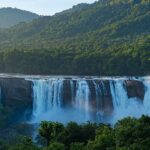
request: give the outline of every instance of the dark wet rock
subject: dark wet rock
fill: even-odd
[[[17,103],[23,103],[27,105],[30,105],[32,102],[32,87],[31,82],[23,79],[12,78],[6,79],[0,79],[0,83],[2,90],[2,97],[4,105],[10,106],[14,106],[16,102]]]
[[[31,82],[21,78],[0,78],[1,96],[1,100],[4,108],[5,106],[10,112],[14,112],[9,116],[13,117],[12,120],[15,120],[19,118],[19,116],[22,117],[24,115],[25,111],[30,110],[31,113],[32,105],[32,84]]]
[[[70,102],[72,98],[71,87],[70,80],[65,80],[63,83],[63,91],[62,95],[63,93],[62,98],[63,102],[62,103],[63,106],[69,106],[70,104]]]
[[[101,89],[102,93],[101,91],[102,95],[102,104],[103,112],[106,114],[110,114],[113,110],[112,96],[111,93],[110,88],[109,81],[106,80],[106,81],[101,82]]]
[[[109,81],[105,80],[107,81],[99,80],[94,80],[96,81],[91,81],[91,84],[89,81],[90,85],[89,83],[90,87],[90,89],[92,92],[93,93],[91,97],[90,105],[93,109],[93,112],[98,113],[100,113],[98,112],[105,114],[103,115],[108,115],[112,113],[113,109],[112,99],[109,83]]]
[[[95,84],[96,84],[94,80],[87,80],[88,86],[89,84],[90,94],[90,99],[91,97],[94,101],[96,98],[96,93]]]
[[[141,81],[133,80],[126,80],[125,83],[126,83],[127,93],[129,98],[137,97],[138,98],[142,100],[144,99],[145,92],[145,88],[143,83]]]

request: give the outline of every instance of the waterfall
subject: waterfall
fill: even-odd
[[[128,98],[126,88],[125,90],[124,80],[115,80],[117,81],[113,80],[115,81],[110,81],[110,86],[112,97],[114,109],[115,111],[125,109],[127,107],[128,103]]]
[[[45,115],[54,111],[61,109],[62,97],[63,84],[63,80],[61,79],[62,80],[55,79],[45,80],[39,79],[41,80],[33,80],[33,112],[32,117],[40,121],[42,117],[45,117],[42,115]]]
[[[100,94],[101,90],[98,84],[97,85],[94,79],[93,83],[95,88],[96,96],[96,101],[97,113],[99,112],[101,106],[100,105]]]
[[[76,85],[74,85],[74,81],[70,80],[71,95],[70,102],[71,104],[72,102],[72,107],[70,108],[63,107],[63,102],[64,104],[65,100],[63,100],[63,90],[65,90],[63,86],[65,81],[62,79],[50,79],[46,80],[39,79],[37,80],[32,80],[33,84],[33,106],[32,121],[39,122],[42,120],[50,120],[64,122],[74,121],[81,122],[91,121],[92,117],[91,116],[92,111],[90,107],[90,89],[87,81],[85,80],[76,80]]]
[[[73,80],[70,80],[71,93],[71,101],[73,106],[74,102],[74,93],[75,93],[74,89],[74,85]]]
[[[147,113],[147,115],[150,115],[150,80],[146,80],[143,82],[145,86],[145,91],[144,102],[143,102],[145,109]]]
[[[129,116],[138,118],[142,115],[150,115],[150,80],[145,80],[144,83],[141,79],[138,80],[144,84],[145,88],[145,94],[144,99],[143,101],[136,97],[128,98],[127,91],[125,83],[125,80],[114,80],[110,81],[110,86],[112,98],[114,109],[114,111],[110,122],[114,124],[119,120],[124,118],[125,117]]]
[[[96,118],[97,122],[104,122],[105,118],[104,117],[103,107],[102,102],[102,97],[103,99],[102,95],[104,94],[101,92],[106,90],[104,85],[103,82],[98,82],[97,84],[95,80],[93,80],[93,82],[96,94]],[[100,83],[102,85],[102,89],[101,90]]]
[[[107,122],[114,124],[117,121],[123,118],[128,116],[139,117],[143,114],[150,115],[150,80],[146,79],[144,80],[140,78],[136,79],[137,78],[115,78],[97,79],[75,78],[61,78],[55,77],[57,78],[36,79],[32,79],[33,87],[33,102],[32,121],[39,122],[43,120],[60,121],[58,122],[66,123],[70,121],[75,121],[79,123],[86,122],[86,121]],[[127,88],[127,84],[126,80],[130,80],[131,82],[136,80],[145,86],[145,93],[143,101],[137,97],[128,97]],[[110,111],[107,109],[112,109]]]
[[[125,85],[124,80],[111,80],[110,83],[110,87],[112,98],[113,105],[114,109],[114,111],[111,118],[111,123],[114,124],[116,124],[114,123],[118,121],[116,120],[119,120],[126,116],[128,116],[128,106],[130,106],[129,103],[129,99],[127,93],[127,91]]]
[[[90,107],[89,103],[90,99],[90,91],[87,81],[83,80],[79,80],[78,82],[77,80],[77,84],[76,95],[75,99],[76,105],[75,103],[76,107],[80,110],[78,111],[81,111],[81,113],[84,113],[85,117],[85,121],[90,121]]]

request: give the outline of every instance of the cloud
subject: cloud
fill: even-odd
[[[59,12],[66,9],[70,8],[74,5],[81,3],[91,3],[95,1],[96,0],[0,0],[0,7],[14,7],[30,11],[40,14],[47,15],[51,15],[57,12]]]

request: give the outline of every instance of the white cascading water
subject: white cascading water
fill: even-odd
[[[33,112],[32,117],[35,122],[39,122],[44,119],[47,120],[48,118],[53,120],[54,118],[53,113],[54,115],[56,111],[57,112],[61,110],[62,97],[63,83],[63,79],[59,80],[60,79],[41,80],[41,79],[39,80],[33,80],[33,100],[34,98],[33,105]]]
[[[88,81],[82,80],[78,80],[77,83],[76,95],[75,100],[75,104],[77,109],[79,109],[79,111],[85,115],[85,120],[83,121],[89,121],[91,120],[90,115],[90,103],[89,105],[90,97],[90,91],[89,86],[87,82]]]
[[[142,104],[142,100],[139,99],[135,97],[131,98],[128,98],[127,91],[125,85],[125,80],[112,80],[114,81],[110,81],[110,86],[112,98],[114,109],[114,113],[112,115],[112,119],[109,121],[113,124],[114,124],[119,120],[124,118],[125,117],[129,116],[139,118],[142,114],[149,115],[150,115],[150,80],[145,80],[143,83],[146,89],[144,99]],[[139,80],[141,81],[140,78]]]
[[[98,84],[99,83],[95,83],[97,82],[93,80],[93,82],[96,94],[96,118],[97,122],[104,122],[105,118],[104,120],[104,113],[102,107],[102,101],[101,103],[102,100],[102,96],[101,98],[102,92],[100,87],[100,83]],[[101,83],[103,87],[104,92],[105,90],[104,85],[102,81]]]
[[[100,96],[101,90],[98,84],[97,85],[95,81],[93,81],[94,86],[96,94],[96,98],[97,106],[96,104],[97,108],[97,113],[99,111],[100,107],[100,98],[99,100]]]
[[[55,78],[48,79],[40,79],[32,80],[33,84],[33,106],[32,121],[37,122],[44,120],[58,121],[61,122],[66,123],[70,121],[75,121],[79,123],[89,121],[93,121],[93,112],[95,111],[95,116],[97,121],[103,122],[105,115],[103,111],[102,99],[106,92],[108,92],[107,89],[102,81],[91,79],[93,83],[95,89],[96,101],[95,110],[93,111],[93,106],[90,106],[92,100],[95,100],[90,96],[92,96],[88,82],[88,80],[84,79],[70,79],[70,87],[71,97],[70,102],[72,106],[71,108],[62,107],[63,101],[63,93],[64,87],[63,89],[65,79]],[[139,117],[143,114],[150,115],[150,80],[148,79],[139,78],[137,79],[143,83],[145,87],[145,93],[144,100],[139,100],[137,97],[129,98],[128,97],[125,81],[129,78],[122,79],[118,78],[109,79],[110,90],[112,97],[113,108],[114,108],[112,115],[110,117],[109,123],[115,124],[119,120],[123,118],[128,116]]]
[[[150,79],[148,79],[143,82],[145,86],[145,93],[144,100],[143,104],[146,112],[146,115],[150,115]]]
[[[87,81],[83,80],[76,81],[77,83],[75,93],[74,90],[75,88],[72,80],[70,81],[71,89],[71,100],[69,101],[72,101],[73,108],[63,108],[61,104],[63,103],[63,97],[62,99],[63,93],[63,79],[54,79],[44,80],[41,79],[37,80],[32,80],[33,84],[33,105],[32,122],[36,123],[45,120],[57,121],[61,122],[66,123],[70,121],[84,122],[89,121],[91,120],[90,111],[90,107],[89,103],[90,99],[90,90]]]
[[[128,98],[126,88],[125,90],[124,80],[112,80],[114,81],[110,81],[110,86],[112,97],[114,109],[116,111],[120,110],[118,111],[120,111],[126,108],[128,104]]]

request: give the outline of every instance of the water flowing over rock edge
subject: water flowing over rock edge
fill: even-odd
[[[34,123],[38,123],[43,120],[59,121],[60,122],[66,123],[70,121],[75,121],[79,123],[88,121],[97,122],[109,123],[114,124],[118,120],[128,116],[140,117],[143,114],[149,115],[150,113],[149,109],[150,105],[150,101],[149,97],[150,91],[150,76],[144,77],[92,77],[64,76],[33,76],[0,74],[1,102],[6,105],[10,105],[13,106],[12,101],[20,100],[25,104],[24,109],[24,114],[26,111],[30,119],[30,122]],[[16,96],[16,92],[17,93],[21,94]]]

